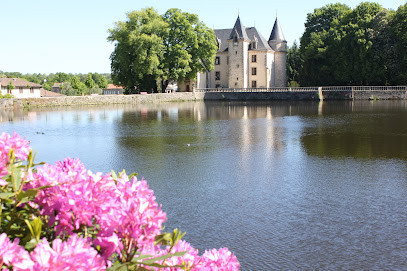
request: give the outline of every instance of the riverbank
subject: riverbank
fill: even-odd
[[[149,94],[141,95],[143,94],[127,95],[106,95],[84,96],[73,96],[51,97],[32,98],[10,99],[0,99],[0,108],[18,108],[41,107],[56,107],[67,106],[90,105],[122,104],[134,104],[151,103],[172,102],[189,101],[204,100],[204,93],[182,92],[176,93],[165,93]]]
[[[290,100],[294,101],[303,100],[393,100],[406,100],[407,87],[403,86],[397,86],[395,87],[328,87],[294,88],[262,89],[261,88],[251,89],[204,89],[193,92],[160,93],[150,94],[118,95],[73,96],[50,97],[34,98],[6,99],[0,99],[0,108],[4,109],[9,108],[51,107],[93,105],[120,104],[132,104],[155,103],[193,101],[213,100],[234,101],[251,101],[256,100],[260,101],[281,100]]]

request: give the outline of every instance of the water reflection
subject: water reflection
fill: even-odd
[[[405,101],[347,102],[325,102],[229,102],[152,104],[46,109],[1,112],[1,131],[16,131],[31,140],[33,148],[38,151],[38,160],[53,162],[66,156],[79,157],[90,170],[103,172],[124,169],[128,172],[137,172],[148,180],[169,219],[165,227],[169,230],[175,227],[187,232],[185,238],[201,251],[209,248],[226,246],[235,252],[245,270],[336,270],[340,269],[389,270],[407,270],[407,240],[404,235],[407,221],[407,189],[406,168],[407,109]]]
[[[329,103],[325,106],[322,106],[323,118],[310,120],[308,126],[304,131],[301,141],[305,150],[308,154],[320,157],[329,157],[344,158],[348,157],[357,158],[392,158],[407,159],[407,125],[407,112],[405,102],[386,101],[376,102],[353,102],[349,104],[337,103]]]

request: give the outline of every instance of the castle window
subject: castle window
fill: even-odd
[[[257,56],[256,55],[252,55],[252,62],[257,62]]]
[[[252,75],[257,75],[257,68],[253,67],[252,70]]]
[[[239,85],[237,84],[239,83],[235,82],[235,86]]]
[[[215,60],[215,65],[219,65],[220,63],[220,57],[216,57]]]
[[[238,69],[240,67],[238,63],[237,66]]]
[[[216,72],[215,73],[215,80],[220,80],[220,72],[218,71]]]
[[[252,84],[252,88],[256,88],[257,86],[257,81],[254,81],[253,79]]]

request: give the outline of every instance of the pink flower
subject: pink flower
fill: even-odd
[[[199,263],[194,270],[213,270],[226,271],[239,270],[240,264],[234,254],[233,254],[226,248],[221,248],[218,250],[214,249],[207,251],[202,255]]]
[[[7,167],[10,161],[9,153],[11,149],[13,150],[15,157],[19,160],[23,161],[27,160],[28,155],[30,150],[29,142],[14,132],[12,136],[4,132],[0,136],[0,178],[8,174]]]
[[[196,262],[199,262],[200,258],[198,254],[198,250],[192,247],[189,243],[182,240],[180,240],[172,249],[170,252],[170,246],[166,247],[162,254],[164,255],[170,253],[172,254],[178,252],[188,252],[182,256],[176,257],[172,257],[166,260],[164,264],[170,266],[185,265],[190,268],[194,266]],[[171,271],[180,270],[184,270],[182,269],[177,267],[174,267],[170,268],[164,268],[159,270]]]
[[[10,241],[5,233],[0,235],[0,268],[4,264],[9,267],[13,267],[13,270],[18,271],[24,271],[33,270],[33,266],[34,264],[30,257],[29,253],[22,248],[22,247],[18,245],[19,241],[17,237],[13,242]]]
[[[102,257],[98,255],[97,251],[91,246],[89,241],[74,235],[64,242],[59,239],[55,239],[52,244],[52,249],[46,239],[44,238],[42,242],[38,244],[34,251],[31,254],[31,259],[35,262],[33,270],[36,271],[44,271],[48,270],[52,271],[67,270],[82,270],[91,271],[106,270],[106,264]]]

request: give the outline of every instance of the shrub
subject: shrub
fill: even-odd
[[[185,235],[175,229],[173,233],[161,233],[162,227],[167,218],[161,207],[155,200],[154,192],[150,189],[144,179],[138,180],[135,174],[127,175],[124,171],[118,174],[113,172],[106,174],[89,172],[79,160],[67,158],[52,165],[43,163],[34,164],[35,156],[27,141],[15,133],[11,136],[2,132],[0,139],[0,224],[1,228],[0,243],[0,267],[16,270],[182,270],[238,270],[241,266],[234,255],[226,248],[208,250],[200,257],[198,251],[181,239]]]

